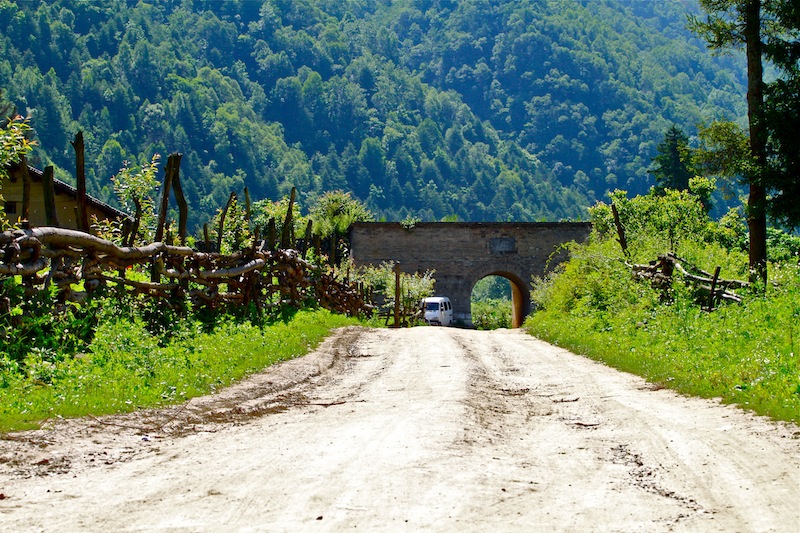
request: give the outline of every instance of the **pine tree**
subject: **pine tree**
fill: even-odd
[[[690,149],[688,145],[688,138],[678,126],[672,125],[667,131],[663,142],[657,146],[658,155],[652,159],[654,166],[648,171],[655,177],[656,183],[654,188],[657,193],[663,194],[666,189],[689,190],[689,180],[694,176],[689,166]]]
[[[790,228],[800,228],[800,204],[797,200],[800,196],[800,106],[800,5],[794,0],[773,0],[773,15],[781,30],[780,34],[771,36],[765,43],[765,54],[780,72],[780,76],[765,88],[765,104],[770,153],[773,169],[766,178],[766,184],[771,194],[768,207],[770,214],[778,221]]]
[[[766,205],[767,195],[763,180],[767,167],[767,131],[765,123],[763,64],[764,50],[762,40],[762,25],[767,25],[767,19],[762,17],[762,6],[771,0],[699,0],[706,13],[705,21],[695,17],[691,19],[690,27],[704,39],[712,49],[722,50],[744,47],[747,61],[747,92],[750,164],[740,166],[750,168],[744,177],[749,186],[747,217],[749,232],[749,263],[752,281],[766,285],[767,278],[766,227]]]

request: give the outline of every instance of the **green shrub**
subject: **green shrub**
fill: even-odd
[[[510,328],[512,320],[512,301],[505,299],[486,299],[488,300],[474,301],[471,304],[471,312],[473,325],[480,330],[491,330],[501,328]]]
[[[39,293],[34,296],[26,296],[24,288],[11,277],[0,282],[0,298],[5,298],[9,309],[5,312],[0,312],[0,357],[19,362],[23,362],[32,350],[50,351],[62,355],[75,353],[83,349],[92,338],[99,319],[102,300],[92,300],[81,306],[69,303],[59,304],[47,293]]]
[[[101,322],[85,351],[70,355],[60,354],[48,349],[32,349],[21,363],[0,355],[0,432],[36,426],[39,421],[56,416],[67,417],[130,411],[137,408],[169,404],[214,391],[276,362],[303,355],[315,347],[334,328],[357,322],[351,319],[322,310],[301,310],[289,320],[264,327],[228,318],[220,320],[212,332],[205,331],[206,325],[194,320],[182,320],[179,334],[171,334],[168,339],[152,333],[140,318],[130,319],[113,316]]]
[[[729,228],[700,216],[683,228],[681,234],[666,238],[658,232],[659,224],[649,224],[647,216],[664,206],[664,212],[679,212],[657,203],[686,202],[692,199],[668,194],[664,197],[629,200],[622,212],[629,239],[629,258],[624,258],[609,220],[610,208],[602,203],[592,210],[600,219],[588,244],[571,247],[571,258],[550,277],[535,281],[532,296],[537,310],[524,324],[529,332],[548,341],[687,394],[719,398],[773,418],[800,422],[800,269],[795,260],[770,264],[770,285],[766,294],[744,292],[744,303],[723,305],[713,312],[703,311],[678,276],[674,278],[668,299],[648,283],[635,280],[626,261],[645,262],[668,250],[669,244],[679,246],[680,255],[708,272],[721,265],[723,278],[747,278],[747,257],[737,243],[720,238]]]

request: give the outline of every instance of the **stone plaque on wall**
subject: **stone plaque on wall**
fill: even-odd
[[[517,253],[516,243],[516,239],[512,237],[502,237],[498,238],[492,238],[489,243],[490,253],[495,254],[512,254]]]

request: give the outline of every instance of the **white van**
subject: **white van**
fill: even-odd
[[[421,307],[423,311],[425,321],[430,324],[436,325],[447,326],[451,325],[453,318],[453,311],[451,301],[446,297],[428,297],[421,300]]]

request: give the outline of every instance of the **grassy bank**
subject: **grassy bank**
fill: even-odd
[[[48,352],[32,351],[21,366],[7,359],[0,367],[0,432],[36,427],[39,422],[48,418],[106,414],[180,402],[195,396],[206,394],[277,362],[300,356],[315,348],[331,329],[358,322],[323,310],[303,310],[286,321],[260,327],[245,321],[224,320],[211,330],[199,322],[187,321],[176,327],[168,339],[151,333],[139,319],[117,318],[103,321],[98,327],[92,341],[85,351],[68,357],[54,357]]]
[[[769,266],[769,284],[764,290],[741,289],[742,303],[720,304],[713,312],[702,310],[699,299],[677,274],[669,287],[656,289],[647,281],[634,279],[629,263],[645,264],[667,250],[674,250],[688,262],[710,271],[721,265],[724,278],[747,279],[747,257],[743,251],[741,223],[732,218],[718,222],[710,221],[692,196],[686,193],[668,193],[667,197],[649,196],[626,201],[621,194],[615,197],[628,233],[629,254],[626,258],[619,249],[609,207],[601,203],[592,210],[595,228],[589,243],[572,246],[570,259],[557,273],[535,283],[533,298],[539,310],[526,321],[525,327],[533,335],[616,368],[645,377],[649,382],[692,395],[719,399],[776,419],[800,423],[800,267],[797,261],[800,238],[775,232],[769,247],[773,256]]]
[[[710,398],[717,398],[778,420],[800,422],[800,292],[793,295],[783,294],[770,298],[758,297],[736,306],[731,305],[711,313],[700,311],[696,306],[677,303],[643,315],[634,312],[600,316],[567,314],[545,311],[537,313],[524,325],[531,334],[577,353],[605,363],[615,368],[642,376],[652,383],[687,394]]]

